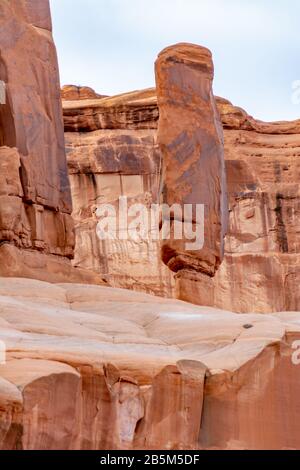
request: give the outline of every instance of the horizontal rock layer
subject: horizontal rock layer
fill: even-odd
[[[90,99],[68,100],[62,93],[65,130],[77,132],[81,130],[90,131],[106,128],[113,129],[120,129],[120,122],[124,113],[129,115],[132,108],[135,107],[136,114],[142,116],[136,123],[128,119],[128,127],[126,125],[126,121],[122,122],[122,126],[133,129],[145,124],[146,128],[152,128],[156,129],[159,117],[156,88],[150,88],[148,89],[135,91],[114,96],[98,99]],[[300,134],[300,120],[290,121],[266,122],[260,121],[248,115],[246,111],[239,107],[235,106],[229,101],[221,97],[215,96],[216,101],[224,129],[237,130],[255,131],[262,134]],[[110,115],[107,124],[102,124],[101,113],[101,109],[105,109],[105,114]],[[90,127],[89,118],[93,113],[95,117],[95,122]],[[152,111],[154,111],[155,118],[153,119]]]
[[[93,89],[89,87],[85,87],[70,85],[66,85],[62,88],[61,92],[61,96],[63,100],[74,101],[90,99],[98,99],[106,97],[105,95],[100,95],[96,93]]]
[[[280,313],[271,315],[237,314],[112,288],[66,284],[56,285],[24,279],[0,279],[0,351],[2,364],[0,368],[0,449],[279,449],[295,449],[300,447],[299,417],[300,377],[299,355],[294,342],[300,340],[300,313]]]
[[[159,115],[158,116],[157,100],[154,88],[149,90],[127,93],[113,97],[108,97],[100,100],[96,99],[73,101],[63,101],[65,131],[87,132],[102,129],[156,129]]]

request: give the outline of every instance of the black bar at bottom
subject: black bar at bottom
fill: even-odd
[[[5,463],[28,464],[32,465],[37,464],[41,469],[41,465],[49,465],[66,462],[67,464],[82,465],[86,466],[88,464],[90,468],[99,468],[107,466],[127,468],[135,469],[141,466],[157,465],[181,466],[186,465],[192,467],[213,464],[222,466],[227,464],[239,466],[239,470],[241,464],[270,463],[282,464],[285,466],[290,463],[295,465],[299,463],[299,456],[298,451],[286,451],[282,452],[274,451],[6,451],[0,451],[0,466],[4,465]]]

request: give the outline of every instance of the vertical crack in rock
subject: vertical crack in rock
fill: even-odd
[[[284,221],[283,212],[283,206],[282,201],[284,200],[284,196],[282,194],[278,193],[276,195],[276,209],[275,207],[277,226],[277,235],[279,247],[281,252],[284,253],[289,253],[288,239]]]
[[[146,394],[146,406],[145,417],[139,425],[138,434],[136,437],[136,446],[151,449],[159,449],[164,441],[164,449],[197,449],[201,426],[205,376],[207,368],[201,362],[188,360],[183,360],[172,366],[166,366],[154,379]]]

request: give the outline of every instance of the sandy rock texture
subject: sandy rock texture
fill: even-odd
[[[179,214],[175,209],[173,216],[173,226],[184,219],[184,231],[190,226],[196,232],[203,232],[203,246],[188,249],[192,242],[185,236],[178,240],[172,239],[163,242],[162,251],[162,259],[172,271],[176,272],[178,289],[184,289],[186,276],[190,273],[201,273],[209,284],[223,260],[224,250],[224,239],[227,229],[228,212],[223,139],[223,130],[212,89],[214,70],[211,53],[207,48],[185,43],[168,47],[159,54],[155,66],[159,114],[158,131],[158,142],[163,162],[163,200],[170,208],[176,203],[180,208]],[[196,204],[204,204],[204,217],[197,218]],[[193,210],[189,217],[185,215],[186,204],[193,204]],[[186,290],[187,300],[192,301],[193,295],[190,299]]]
[[[27,279],[0,279],[0,341],[6,346],[6,363],[0,365],[0,448],[5,449],[147,449],[299,449],[299,400],[300,366],[296,365],[299,355],[293,344],[300,339],[300,313],[256,314],[236,314],[207,307],[199,307],[179,301],[165,299],[125,290],[96,286],[65,284],[55,285]]]
[[[187,294],[188,298],[193,295],[199,304],[203,303],[241,312],[253,311],[260,312],[273,312],[285,310],[300,310],[299,284],[300,280],[300,194],[299,190],[300,170],[299,160],[300,156],[300,121],[289,122],[263,123],[252,118],[243,110],[234,106],[226,100],[217,100],[224,128],[226,170],[227,174],[230,213],[228,234],[225,243],[225,258],[214,280],[214,288],[204,291],[196,279],[191,278]],[[185,298],[187,293],[182,292],[180,297]]]
[[[59,88],[59,78],[55,46],[52,39],[50,13],[48,0],[39,1],[37,9],[35,1],[14,0],[0,3],[0,79],[6,83],[6,104],[0,105],[0,172],[1,176],[0,217],[0,235],[1,243],[7,242],[26,249],[34,249],[56,255],[72,257],[74,246],[73,223],[70,215],[72,206],[64,146],[64,138]]]
[[[92,88],[83,86],[68,85],[64,85],[66,86],[63,86],[61,92],[61,96],[63,100],[72,101],[84,100],[89,99],[100,99],[106,97],[105,95],[100,95],[95,92]]]
[[[213,281],[204,274],[185,270],[185,284],[177,283],[177,295],[182,299],[239,312],[255,311],[260,312],[273,312],[285,310],[299,310],[299,242],[299,189],[300,121],[267,123],[255,120],[243,110],[233,105],[227,100],[217,97],[216,102],[223,126],[225,159],[229,210],[229,222],[228,233],[225,239],[225,258]],[[132,146],[122,147],[122,152],[112,152],[111,139],[105,140],[106,131],[100,130],[93,132],[81,133],[71,132],[66,134],[69,170],[71,174],[78,173],[93,173],[98,171],[99,164],[109,172],[113,166],[121,173],[134,172],[137,167],[140,173],[145,172],[145,162],[149,165],[152,160],[152,173],[161,175],[161,160],[157,146],[157,129],[151,130],[151,139],[156,145],[155,158],[132,159],[133,155],[149,155],[149,140],[140,141],[138,152],[134,139]],[[148,105],[152,108],[157,101],[155,88],[142,92],[128,93],[131,101],[133,96],[140,97],[144,95],[144,99],[134,99],[135,103],[140,102],[140,113]],[[91,266],[88,244],[83,241],[75,254],[79,265]],[[77,213],[86,205],[81,201],[83,194],[72,183],[74,204]],[[153,281],[156,285],[152,292],[161,292],[160,276],[154,276]],[[76,233],[78,238],[83,231],[80,217],[77,217]],[[102,269],[101,273],[109,272],[111,261],[106,255],[103,260],[107,260],[108,270]],[[76,105],[80,115],[83,102]],[[136,289],[143,283],[138,277]],[[154,194],[158,184],[154,178]],[[84,109],[89,106],[89,102],[84,101]],[[100,192],[100,197],[105,194],[104,187]],[[101,108],[100,103],[108,100],[100,100],[97,107]],[[63,103],[65,116],[65,108],[70,104]],[[147,187],[150,192],[152,183]],[[124,255],[124,267],[127,260]],[[138,136],[136,129],[133,134]]]
[[[51,33],[52,27],[48,0],[13,0],[0,2],[0,80],[5,83],[5,103],[0,105],[0,276],[18,276],[39,278],[52,281],[73,279],[84,283],[85,273],[79,270],[73,271],[69,260],[74,257],[74,246],[75,242],[71,195],[65,151],[64,132],[56,51]],[[86,272],[87,282],[99,282],[98,277]]]
[[[161,155],[156,140],[155,121],[158,115],[155,93],[150,89],[143,92],[133,92],[125,95],[93,101],[85,100],[81,102],[63,101],[66,130],[73,130],[65,133],[67,155],[73,202],[73,217],[75,221],[76,245],[74,265],[97,272],[112,286],[127,288],[163,296],[173,297],[175,283],[172,274],[161,260],[160,242],[152,237],[150,225],[148,239],[120,239],[120,230],[113,240],[98,240],[96,229],[99,219],[96,215],[96,211],[100,204],[110,204],[115,207],[119,218],[119,196],[127,197],[127,203],[129,208],[136,204],[143,204],[147,209],[150,218],[151,203],[158,203],[160,199],[160,185],[161,181],[160,170],[162,163]],[[73,114],[73,126],[78,119],[81,123],[79,128],[89,131],[74,132],[74,128],[70,124],[70,109]],[[155,106],[155,113],[153,113],[153,102]]]

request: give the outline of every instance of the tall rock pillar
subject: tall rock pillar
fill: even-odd
[[[70,259],[74,252],[74,236],[71,197],[64,144],[64,133],[60,93],[58,66],[55,46],[53,40],[49,0],[0,0],[0,79],[2,90],[2,103],[0,103],[0,276],[34,277],[54,281],[72,279]]]
[[[167,48],[160,53],[156,62],[156,78],[159,112],[158,143],[163,157],[163,202],[171,206],[176,203],[181,206],[183,214],[185,204],[193,204],[193,214],[189,220],[184,219],[184,224],[191,224],[196,233],[203,230],[202,224],[196,217],[196,204],[202,204],[204,208],[204,244],[197,249],[189,249],[189,241],[184,236],[181,240],[171,239],[163,241],[162,254],[163,260],[177,275],[178,297],[190,301],[195,301],[195,297],[200,295],[201,299],[197,298],[197,303],[209,303],[209,297],[212,293],[211,279],[215,274],[223,258],[224,250],[224,237],[226,233],[228,213],[224,155],[223,131],[212,90],[214,71],[211,53],[207,48],[189,44],[179,44]],[[172,215],[174,224],[180,216],[175,210]]]

